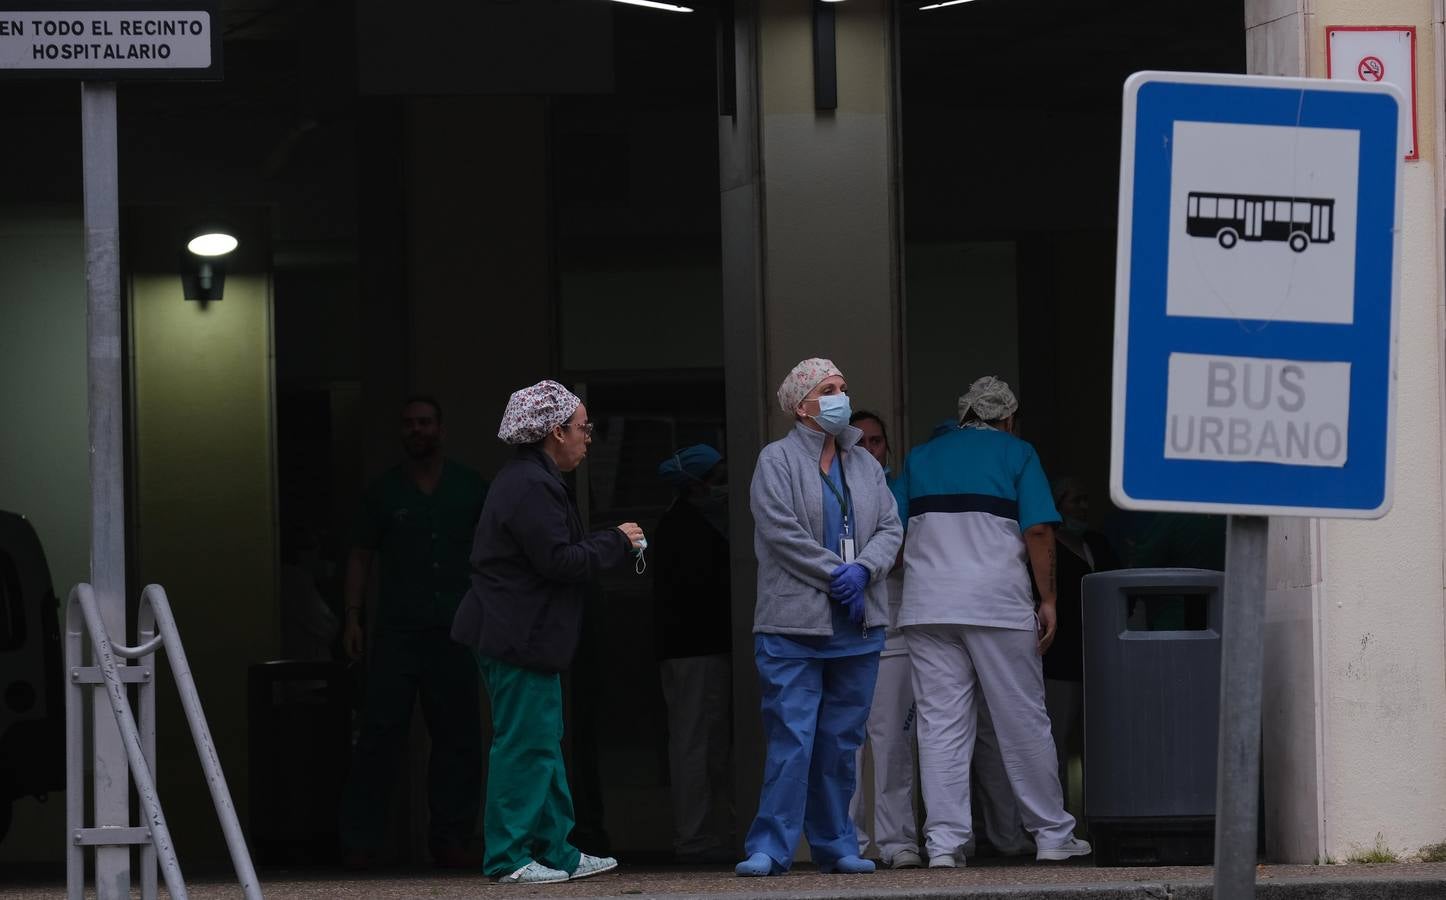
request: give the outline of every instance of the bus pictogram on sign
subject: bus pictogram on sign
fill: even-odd
[[[1330,243],[1334,238],[1334,199],[1199,192],[1188,193],[1186,224],[1186,234],[1195,237],[1214,238],[1225,250],[1234,247],[1239,240],[1286,242],[1294,252],[1302,252],[1312,243]]]

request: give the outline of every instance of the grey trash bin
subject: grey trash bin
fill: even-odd
[[[1221,643],[1223,573],[1198,569],[1133,569],[1087,575],[1083,581],[1085,807],[1097,865],[1211,864],[1213,852]]]

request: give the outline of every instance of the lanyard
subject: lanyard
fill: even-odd
[[[846,537],[851,534],[849,523],[851,515],[851,495],[848,489],[842,456],[835,456],[839,470],[840,478],[843,488],[842,494],[827,474],[820,470],[819,474],[823,482],[834,495],[839,504],[843,517],[843,532]]]

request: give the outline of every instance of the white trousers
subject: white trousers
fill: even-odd
[[[1025,828],[1040,849],[1060,847],[1071,839],[1076,821],[1064,811],[1056,755],[1045,706],[1042,668],[1033,631],[950,624],[905,626],[904,631],[912,661],[922,789],[927,815],[925,825],[926,850],[930,857],[958,855],[973,836],[969,778],[980,704],[988,703],[1004,769]]]
[[[889,863],[900,850],[919,851],[917,823],[914,805],[915,733],[915,716],[910,658],[906,653],[881,657],[867,728],[867,739],[873,759],[873,811],[871,817],[864,816],[862,791],[857,789],[850,805],[849,814],[858,832],[860,854],[864,853],[870,843],[876,844],[881,859]],[[863,752],[859,750],[858,767],[862,772]]]
[[[668,713],[670,778],[674,828],[674,850],[680,856],[698,855],[733,849],[731,787],[731,657],[726,654],[667,659],[660,662],[661,684]]]
[[[976,707],[977,717],[977,733],[971,763],[978,787],[977,807],[983,822],[984,835],[995,849],[1005,855],[1018,855],[1033,852],[1032,837],[1024,830],[1019,809],[1004,761],[987,703],[978,703]]]
[[[972,763],[981,796],[978,800],[986,837],[997,850],[1012,855],[1032,851],[1003,762],[986,703],[978,707],[977,735]],[[1045,679],[1045,703],[1057,756],[1057,763],[1062,793],[1068,806],[1068,750],[1071,739],[1080,722],[1083,702],[1082,683]]]

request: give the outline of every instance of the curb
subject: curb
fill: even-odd
[[[1028,897],[1049,900],[1213,900],[1213,885],[1209,880],[1178,882],[1137,882],[1088,885],[1026,885],[943,888],[921,890],[769,891],[742,893],[683,894],[654,894],[636,893],[607,895],[615,900],[819,900],[859,900],[863,898],[887,898],[891,900],[1023,900]],[[1446,878],[1386,876],[1379,878],[1360,877],[1275,880],[1258,881],[1255,896],[1260,900],[1439,900],[1446,897]]]

